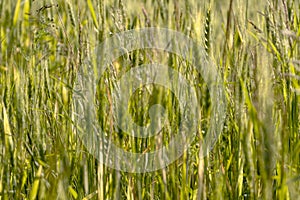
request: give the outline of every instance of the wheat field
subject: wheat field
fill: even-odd
[[[300,2],[296,0],[212,0],[206,1],[138,0],[1,0],[0,8],[0,199],[178,199],[300,199],[300,129],[299,125],[300,65]],[[205,157],[201,157],[201,144],[210,125],[212,103],[205,79],[181,58],[168,52],[143,49],[130,52],[111,63],[99,81],[94,101],[97,106],[95,115],[102,129],[106,131],[118,146],[130,152],[149,152],[163,145],[168,145],[180,120],[178,108],[179,101],[164,87],[153,86],[139,88],[130,99],[129,112],[136,123],[141,125],[149,123],[149,106],[160,103],[168,112],[169,125],[163,129],[159,145],[154,138],[135,138],[114,127],[115,114],[111,111],[111,94],[117,87],[115,83],[127,72],[139,65],[151,63],[155,61],[166,64],[186,77],[197,90],[200,116],[195,138],[190,146],[180,157],[166,167],[155,171],[143,173],[132,173],[114,169],[102,163],[88,149],[78,135],[80,128],[74,119],[77,115],[73,97],[76,92],[76,83],[80,73],[90,67],[97,68],[97,46],[107,38],[124,31],[147,27],[162,27],[180,32],[202,45],[206,54],[216,66],[221,77],[226,99],[226,115],[222,130],[214,146]],[[81,116],[88,122],[88,116]]]

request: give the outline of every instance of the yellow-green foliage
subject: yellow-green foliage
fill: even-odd
[[[0,5],[0,194],[1,199],[183,199],[298,199],[300,192],[300,153],[299,100],[300,88],[299,84],[300,62],[300,6],[298,0],[229,0],[192,1],[161,0],[157,1],[149,0],[67,0],[1,0]],[[142,174],[132,174],[111,169],[100,163],[87,149],[78,138],[75,117],[72,95],[77,92],[74,85],[79,73],[90,67],[97,74],[95,47],[104,39],[117,32],[146,26],[164,27],[182,32],[200,43],[217,66],[222,77],[227,99],[227,112],[223,131],[216,144],[206,157],[200,157],[201,144],[210,124],[211,103],[209,92],[200,74],[195,73],[188,62],[184,62],[180,57],[162,51],[140,50],[129,52],[112,63],[99,82],[94,102],[97,106],[97,118],[102,127],[111,137],[117,145],[128,151],[144,153],[153,151],[169,142],[180,121],[178,105],[178,100],[166,89],[152,86],[141,88],[131,97],[129,109],[135,121],[142,125],[149,123],[149,107],[157,103],[163,105],[168,111],[169,126],[162,129],[162,138],[154,137],[143,139],[132,137],[114,127],[114,115],[111,96],[116,87],[116,81],[128,70],[139,65],[157,62],[163,62],[183,74],[195,87],[199,98],[200,114],[197,136],[188,151],[168,167],[154,172]]]

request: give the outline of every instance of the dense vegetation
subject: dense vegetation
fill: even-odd
[[[77,0],[2,0],[0,7],[0,199],[183,199],[298,199],[300,194],[300,129],[299,125],[300,19],[300,4],[298,0],[229,0],[192,1],[152,0]],[[111,134],[118,145],[129,151],[138,152],[149,151],[156,148],[154,139],[135,139],[113,128],[113,115],[110,111],[110,95],[116,81],[127,70],[138,65],[150,63],[153,59],[170,65],[190,79],[201,95],[199,102],[201,113],[201,121],[197,135],[190,148],[181,157],[166,168],[154,172],[144,173],[130,173],[114,170],[102,164],[87,150],[78,137],[76,128],[73,95],[78,73],[88,65],[97,65],[94,48],[106,38],[115,33],[142,27],[163,27],[179,31],[203,45],[207,54],[217,66],[222,76],[227,100],[226,122],[217,143],[205,158],[199,156],[201,142],[209,125],[210,111],[210,97],[200,73],[195,76],[189,65],[177,57],[165,52],[153,52],[149,50],[133,51],[113,62],[100,81],[95,99],[98,106],[97,115],[102,128]],[[169,127],[163,130],[163,144],[167,144],[178,121],[176,98],[164,88],[152,86],[149,91],[142,87],[131,98],[130,112],[137,123],[142,124],[148,123],[149,119],[147,113],[150,105],[160,103],[172,112],[168,117],[170,122]]]

